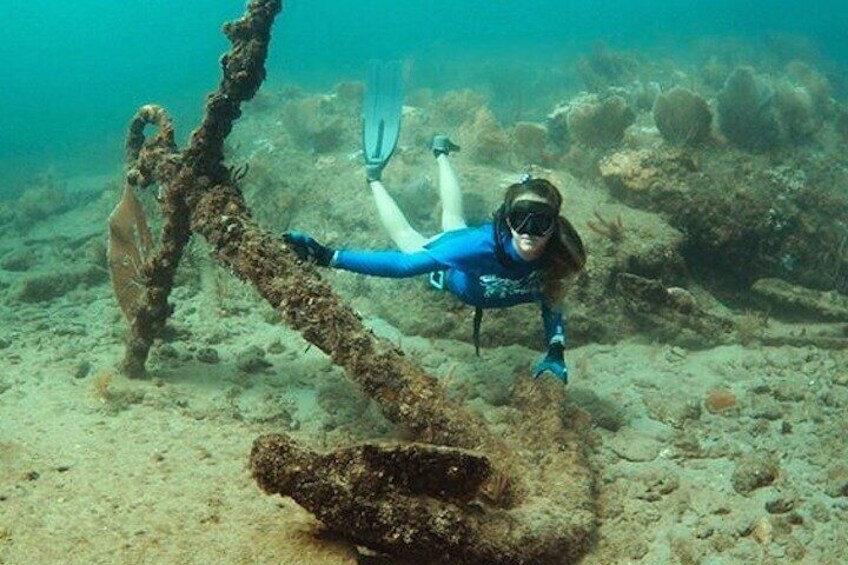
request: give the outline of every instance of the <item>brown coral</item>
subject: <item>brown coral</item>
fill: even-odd
[[[509,139],[505,131],[498,122],[496,117],[488,107],[483,106],[476,111],[472,121],[464,123],[459,133],[460,144],[467,147],[468,153],[478,162],[484,164],[507,164],[510,146]]]
[[[546,158],[544,153],[547,140],[547,130],[543,125],[531,122],[517,122],[513,129],[513,143],[514,151],[521,160],[526,163],[541,163]]]
[[[663,93],[656,100],[653,110],[653,116],[656,125],[665,140],[672,144],[685,145],[696,145],[701,143],[709,137],[712,120],[712,114],[707,103],[704,99],[687,89],[678,87]]]
[[[635,122],[635,114],[623,97],[616,94],[601,96],[592,94],[580,97],[569,102],[566,119],[569,137],[578,142],[593,147],[607,148],[618,143],[623,139],[625,129]]]

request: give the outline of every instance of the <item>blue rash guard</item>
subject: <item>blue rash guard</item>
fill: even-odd
[[[503,249],[508,259],[504,265],[497,256],[494,226],[490,222],[477,227],[460,229],[446,232],[426,244],[423,250],[417,252],[340,250],[334,256],[331,266],[357,273],[392,278],[402,278],[441,271],[445,273],[444,286],[464,303],[481,308],[500,308],[524,303],[541,302],[546,344],[564,343],[564,325],[561,309],[548,307],[541,292],[539,269],[544,268],[544,258],[528,262],[519,255],[508,234],[503,236]]]

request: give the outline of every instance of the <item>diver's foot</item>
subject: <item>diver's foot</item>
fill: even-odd
[[[366,178],[367,182],[381,181],[381,176],[385,163],[366,163],[365,169],[366,171]]]
[[[433,139],[430,147],[435,157],[442,155],[448,155],[452,152],[459,151],[460,147],[454,143],[445,135],[436,135]]]

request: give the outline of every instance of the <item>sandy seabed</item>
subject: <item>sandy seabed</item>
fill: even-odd
[[[344,380],[341,371],[289,329],[275,323],[273,313],[247,288],[231,280],[223,298],[221,285],[207,280],[194,292],[180,286],[174,293],[174,336],[152,352],[149,379],[130,381],[115,371],[123,354],[124,323],[107,280],[48,301],[27,304],[14,299],[17,286],[28,273],[3,272],[0,344],[0,564],[85,563],[357,563],[356,548],[321,531],[319,523],[290,500],[264,495],[252,480],[247,464],[251,443],[259,434],[283,429],[316,448],[390,436],[392,429]],[[585,563],[747,563],[760,562],[841,563],[848,540],[848,468],[844,438],[848,423],[848,352],[811,349],[727,346],[701,351],[634,341],[612,345],[588,345],[567,351],[572,374],[568,397],[591,414],[599,437],[594,456],[600,470],[601,522],[597,544]],[[479,360],[468,343],[407,336],[365,313],[376,332],[403,344],[430,374],[449,380],[448,387],[461,392],[470,407],[493,421],[504,408],[490,391],[509,384],[502,368],[529,365],[539,353],[519,346],[488,349]],[[69,252],[105,238],[105,219],[113,201],[107,196],[2,240],[0,256],[26,248],[39,256],[36,272],[67,268]]]

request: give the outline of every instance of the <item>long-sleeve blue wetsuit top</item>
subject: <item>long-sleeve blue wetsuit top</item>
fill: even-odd
[[[503,263],[497,257],[494,226],[490,222],[477,227],[472,227],[446,232],[426,244],[423,250],[415,252],[339,250],[334,257],[333,266],[357,273],[394,278],[402,278],[439,271],[445,271],[445,287],[466,304],[484,308],[501,308],[523,303],[541,302],[546,341],[563,341],[563,323],[560,308],[551,309],[544,303],[538,270],[544,266],[544,258],[528,262],[518,254],[508,233],[503,235],[503,249],[509,259]]]

